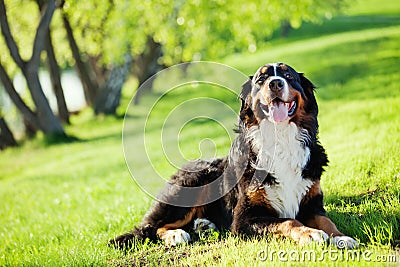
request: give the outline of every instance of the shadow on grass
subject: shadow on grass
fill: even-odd
[[[73,135],[61,134],[49,134],[51,135],[47,135],[43,136],[42,140],[41,140],[44,146],[51,146],[61,144],[71,143],[82,142],[83,140]]]
[[[117,133],[113,133],[107,134],[104,135],[91,138],[84,138],[78,137],[74,135],[52,135],[44,136],[40,137],[37,139],[40,146],[47,147],[69,144],[95,142],[108,140],[115,139],[122,139],[121,135],[121,131]]]

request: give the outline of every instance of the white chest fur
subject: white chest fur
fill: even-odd
[[[262,120],[259,126],[250,127],[247,137],[252,142],[254,150],[258,155],[254,168],[265,170],[273,175],[276,179],[276,184],[264,186],[267,198],[273,208],[277,211],[280,218],[295,218],[299,210],[299,205],[302,198],[313,184],[311,180],[302,178],[302,170],[308,162],[310,154],[309,148],[303,145],[304,139],[308,138],[307,131],[298,128],[296,124],[292,123],[280,123],[274,124],[266,120]]]

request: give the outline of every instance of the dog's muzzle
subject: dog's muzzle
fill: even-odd
[[[273,100],[276,98],[278,98],[284,101],[288,100],[289,92],[287,81],[283,78],[279,76],[269,76],[266,82],[266,87],[268,88],[270,99]]]

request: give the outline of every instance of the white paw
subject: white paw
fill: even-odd
[[[357,241],[354,239],[350,237],[346,236],[335,236],[337,237],[332,237],[330,240],[330,244],[335,246],[340,249],[354,249],[358,248],[359,245]]]
[[[311,241],[321,243],[325,243],[328,239],[329,241],[329,235],[323,231],[322,230],[318,230],[315,232],[310,233]]]
[[[185,244],[190,242],[191,240],[190,236],[188,233],[181,229],[177,229],[173,230],[167,230],[163,235],[161,239],[164,241],[167,246],[175,246],[178,244]]]
[[[217,231],[218,231],[216,225],[207,219],[201,218],[197,218],[194,222],[194,228],[193,228],[196,233],[200,233],[206,231],[210,229]]]
[[[306,229],[301,235],[298,241],[300,245],[304,245],[308,244],[312,242],[321,243],[325,243],[328,239],[329,241],[329,235],[324,232],[325,231],[310,228],[306,228]]]

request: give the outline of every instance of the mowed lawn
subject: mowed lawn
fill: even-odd
[[[339,266],[374,266],[395,260],[399,265],[400,227],[400,49],[400,4],[387,4],[369,0],[350,10],[347,15],[337,17],[320,25],[306,25],[286,38],[272,42],[269,47],[254,54],[233,55],[221,61],[250,75],[261,65],[268,62],[282,61],[305,73],[318,87],[317,96],[320,108],[320,138],[328,153],[330,164],[322,178],[327,214],[338,226],[340,230],[360,241],[361,247],[354,255],[331,247],[310,245],[301,248],[289,240],[282,240],[269,236],[256,239],[242,239],[223,232],[217,240],[215,236],[203,237],[191,245],[168,249],[161,244],[144,243],[126,254],[106,246],[107,240],[130,229],[139,222],[153,200],[140,189],[131,177],[124,160],[122,137],[123,120],[118,118],[93,118],[91,112],[87,110],[72,118],[72,125],[67,127],[68,133],[78,137],[83,141],[66,144],[48,144],[40,138],[23,144],[20,148],[10,149],[0,153],[0,266],[84,266],[115,265],[193,266],[197,265],[216,266],[263,266],[268,264],[281,265],[308,265],[310,260],[320,265]],[[187,157],[195,157],[198,150],[198,140],[210,136],[218,148],[218,156],[229,151],[229,142],[216,134],[212,122],[189,124],[179,145],[183,151],[197,151]],[[165,96],[166,104],[170,96],[171,109],[177,100],[201,96],[195,87],[178,95]],[[173,172],[161,153],[153,153],[160,172],[166,176]],[[225,101],[234,109],[239,110],[238,98],[227,93]],[[155,128],[148,131],[149,142],[158,142],[159,131]],[[126,107],[132,92],[131,83],[127,83],[124,102]],[[208,97],[224,98],[220,91],[206,90]],[[164,118],[165,109],[154,109],[154,117]],[[142,118],[146,97],[142,106],[137,107],[137,121]],[[140,128],[136,134],[141,138]]]

